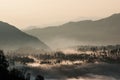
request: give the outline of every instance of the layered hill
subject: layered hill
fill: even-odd
[[[30,47],[43,49],[47,49],[49,47],[37,38],[27,34],[18,29],[14,26],[4,22],[0,21],[0,49],[15,49],[23,47]]]
[[[81,43],[86,44],[103,44],[101,45],[108,44],[119,44],[120,42],[120,14],[114,14],[110,16],[109,17],[94,21],[90,20],[87,20],[75,22],[71,22],[58,26],[49,27],[41,29],[39,29],[39,28],[26,31],[27,33],[37,37],[46,42],[49,44],[52,42],[50,41],[56,41],[56,43],[61,43],[60,41],[62,38],[62,44],[67,43],[67,42],[72,43],[72,41],[73,41],[77,42],[81,44]],[[69,41],[70,39],[71,41]]]

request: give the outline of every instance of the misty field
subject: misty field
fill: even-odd
[[[119,69],[120,63],[120,46],[118,45],[111,45],[107,46],[82,46],[72,47],[68,49],[64,49],[53,51],[49,51],[30,49],[21,49],[14,51],[10,51],[5,53],[10,65],[9,68],[9,69],[16,68],[25,72],[24,75],[25,75],[28,73],[32,74],[31,75],[31,80],[34,80],[35,76],[40,74],[40,75],[44,76],[45,80],[119,80],[120,78],[120,67]]]

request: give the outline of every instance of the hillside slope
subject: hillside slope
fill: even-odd
[[[14,49],[24,47],[31,47],[43,49],[47,49],[49,47],[37,38],[27,34],[21,31],[15,27],[7,23],[0,21],[0,49]]]

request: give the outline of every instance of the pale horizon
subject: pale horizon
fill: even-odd
[[[3,21],[11,24],[16,26],[16,27],[20,29],[24,29],[28,27],[29,26],[37,26],[42,27],[46,26],[57,25],[71,21],[76,21],[88,19],[97,19],[110,16],[111,15],[115,13],[120,13],[120,0],[85,0],[18,0],[0,0],[0,12],[1,10],[0,17],[0,21]]]

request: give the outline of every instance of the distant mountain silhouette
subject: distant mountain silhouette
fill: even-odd
[[[24,47],[33,47],[43,49],[47,49],[48,48],[46,44],[45,44],[41,41],[35,37],[32,36],[25,33],[21,31],[15,27],[7,23],[0,21],[0,49],[14,49]]]
[[[26,31],[28,33],[35,36],[48,43],[49,43],[49,40],[53,40],[57,38],[64,38],[68,40],[74,40],[86,43],[94,43],[94,44],[98,43],[103,45],[106,44],[115,44],[120,43],[120,14],[113,14],[112,16],[102,19],[94,21],[90,20],[87,20],[75,22],[71,22],[58,26],[49,27],[41,29],[34,29]],[[65,42],[67,42],[66,40]]]

